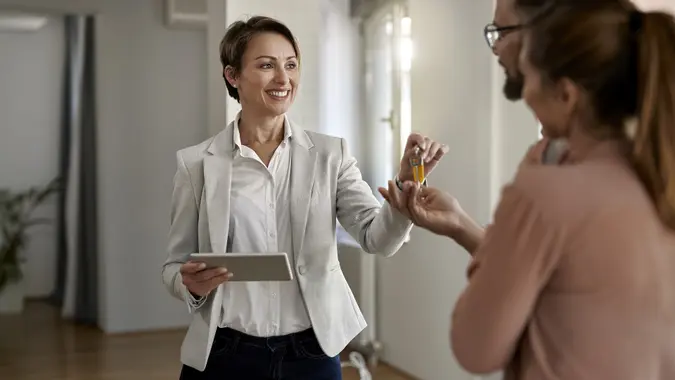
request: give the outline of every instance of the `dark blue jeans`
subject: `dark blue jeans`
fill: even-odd
[[[249,336],[228,328],[224,328],[217,331],[205,371],[201,372],[195,369],[184,365],[180,375],[180,380],[326,380],[342,380],[342,373],[339,357],[328,357],[320,347],[313,330],[309,329],[298,333],[283,336],[264,338]]]

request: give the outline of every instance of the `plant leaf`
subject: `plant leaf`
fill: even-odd
[[[36,225],[52,223],[52,219],[44,218],[31,218],[32,211],[52,194],[62,190],[62,178],[56,177],[45,186],[34,186],[22,192],[15,193],[7,189],[0,189],[0,230],[1,234],[0,239],[0,291],[10,282],[19,281],[23,276],[20,263],[26,260],[20,255],[27,243],[26,229]]]

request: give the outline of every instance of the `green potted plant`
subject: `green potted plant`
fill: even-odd
[[[21,192],[14,192],[7,189],[0,189],[0,311],[21,312],[23,303],[23,293],[19,291],[17,286],[23,278],[22,266],[25,259],[22,255],[28,241],[28,230],[33,226],[50,222],[49,219],[32,217],[33,211],[51,195],[61,189],[59,178],[56,178],[43,187],[33,187]]]

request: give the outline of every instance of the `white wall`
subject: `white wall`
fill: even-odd
[[[58,175],[61,111],[61,99],[64,51],[63,20],[53,16],[42,29],[34,32],[0,32],[0,142],[0,188],[9,188],[13,190],[24,190],[32,186],[43,186]],[[52,293],[55,283],[56,247],[56,224],[33,227],[29,234],[29,243],[25,252],[26,261],[24,285],[28,297],[43,297]],[[55,219],[56,215],[56,198],[52,197],[36,211],[35,216]]]
[[[412,107],[413,129],[449,145],[450,150],[440,167],[429,177],[433,185],[449,191],[459,199],[465,209],[482,223],[489,222],[494,201],[502,183],[510,177],[526,147],[537,139],[536,122],[522,104],[508,104],[501,99],[502,74],[495,68],[494,59],[482,36],[482,27],[493,18],[493,6],[491,2],[428,0],[415,0],[409,2],[415,53],[412,68]],[[379,260],[379,335],[385,346],[385,360],[421,379],[429,380],[473,378],[458,366],[451,351],[448,337],[450,316],[457,298],[466,284],[465,270],[470,257],[458,246],[449,240],[415,228],[410,243],[391,259]]]
[[[502,89],[504,81],[504,75],[503,68],[497,64],[496,59],[492,59],[492,93],[493,99],[491,131],[491,141],[492,145],[490,166],[491,170],[491,179],[490,210],[494,209],[498,201],[502,186],[512,178],[525,153],[534,142],[539,139],[539,128],[535,115],[525,105],[522,101],[516,102],[508,101],[503,95]]]
[[[98,140],[99,156],[100,254],[102,327],[109,332],[154,329],[185,325],[189,319],[184,305],[170,297],[160,281],[161,266],[166,257],[167,237],[173,176],[176,170],[175,151],[207,138],[206,111],[206,53],[205,32],[201,30],[169,30],[163,24],[163,1],[107,0],[98,15],[97,38],[99,129]]]

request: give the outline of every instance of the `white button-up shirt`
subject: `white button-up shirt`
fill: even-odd
[[[233,129],[233,140],[236,148],[232,168],[232,177],[230,199],[231,208],[227,248],[228,252],[243,253],[252,252],[286,252],[289,257],[291,268],[295,268],[292,239],[290,208],[290,188],[291,148],[288,141],[292,138],[290,129],[286,123],[284,140],[276,150],[267,167],[252,149],[242,144],[237,120]],[[228,327],[253,336],[265,337],[289,334],[307,329],[311,324],[296,276],[294,281],[278,282],[229,282],[223,288],[223,311],[220,327]]]

